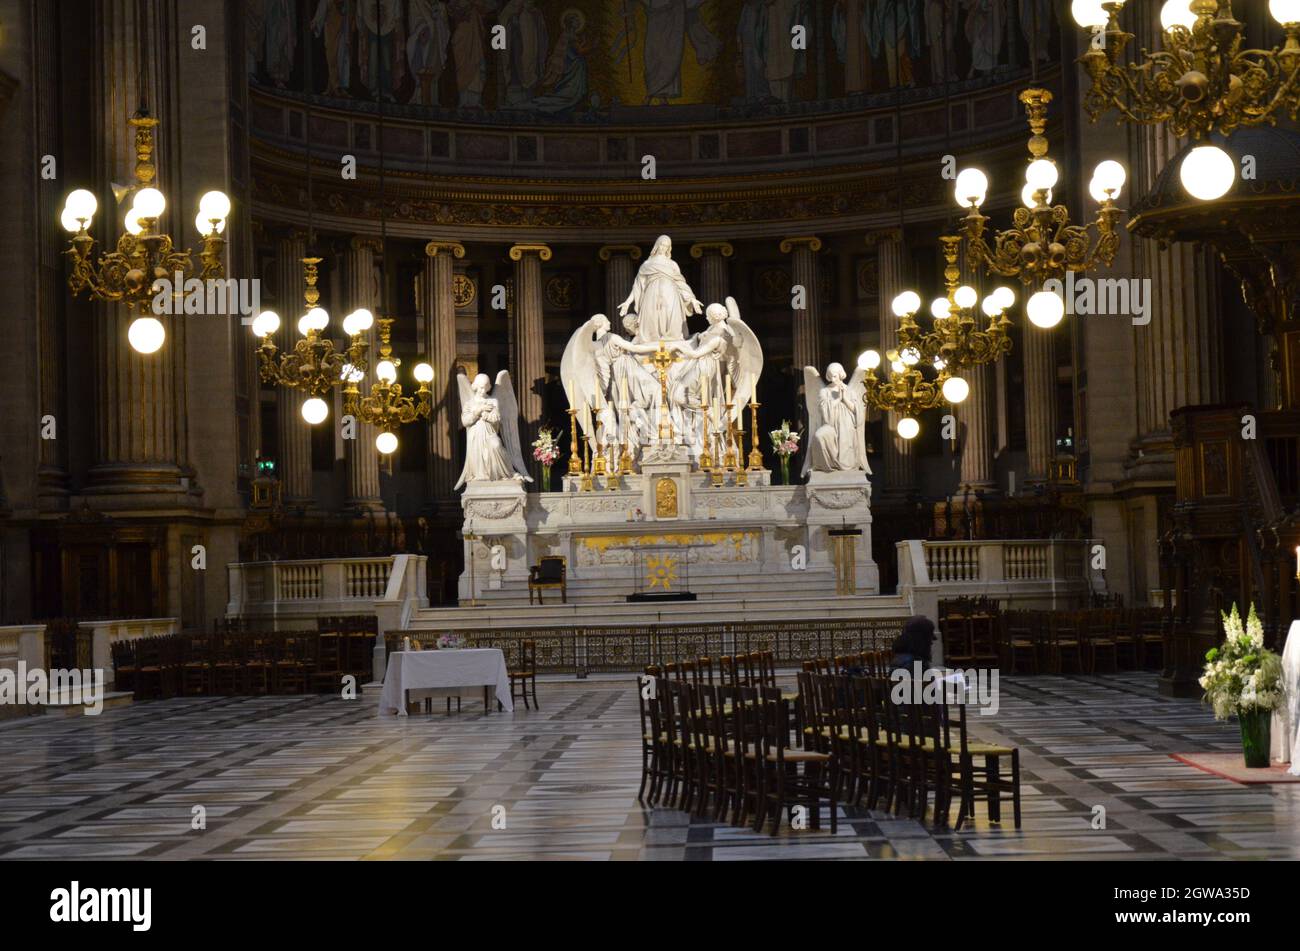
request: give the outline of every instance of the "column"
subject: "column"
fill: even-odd
[[[369,334],[368,369],[365,380],[360,385],[363,397],[375,381],[374,370],[378,348],[378,317],[387,315],[380,313],[381,300],[376,273],[375,256],[383,252],[380,242],[373,238],[354,237],[349,242],[343,258],[344,305],[337,314],[332,314],[332,324],[338,327],[345,315],[358,308],[365,308],[375,313],[376,321]],[[379,453],[375,446],[377,431],[373,425],[357,419],[355,439],[345,440],[345,454],[347,461],[347,491],[346,506],[353,510],[379,511],[383,509],[379,483]]]
[[[510,248],[509,257],[515,262],[514,345],[512,374],[521,416],[520,438],[526,460],[531,461],[531,443],[535,439],[543,415],[542,389],[545,383],[545,362],[543,332],[543,294],[541,264],[551,259],[551,249],[543,244],[516,244]]]
[[[989,491],[995,487],[993,462],[993,430],[992,409],[995,399],[993,390],[995,377],[989,365],[964,370],[959,374],[970,384],[970,394],[964,402],[953,410],[961,429],[962,448],[960,470],[961,492],[967,489]]]
[[[897,334],[899,318],[892,312],[892,299],[906,289],[903,273],[904,244],[901,230],[896,228],[867,235],[867,245],[875,247],[877,255],[878,297],[880,333],[880,350],[882,354],[898,346]],[[886,414],[886,432],[884,440],[884,487],[887,492],[901,494],[912,491],[915,484],[914,440],[904,440],[895,433],[900,414],[891,411]]]
[[[95,303],[92,312],[94,358],[96,371],[94,464],[87,475],[89,493],[183,492],[185,446],[182,438],[185,395],[185,317],[162,317],[168,337],[161,350],[144,356],[130,348],[126,333],[136,315],[117,304]],[[93,133],[96,171],[99,182],[98,209],[93,226],[99,244],[97,254],[111,249],[122,227],[110,183],[135,166],[134,131],[125,120],[138,109],[140,64],[145,63],[144,80],[153,114],[171,118],[161,94],[165,57],[156,56],[158,37],[175,25],[163,4],[145,11],[145,49],[140,48],[137,4],[123,0],[109,0],[94,6],[99,80]],[[171,205],[161,221],[163,229],[183,246],[186,199],[180,188],[174,123],[160,126],[155,140],[158,177],[156,183]]]
[[[451,496],[458,473],[456,468],[454,430],[458,409],[454,374],[457,354],[456,331],[456,312],[454,298],[454,261],[465,256],[464,246],[456,242],[434,240],[426,244],[424,265],[420,283],[420,310],[424,319],[424,333],[429,361],[434,369],[433,411],[429,424],[429,491],[435,499]]]
[[[697,295],[706,306],[711,303],[720,303],[725,300],[729,288],[727,260],[734,255],[734,247],[727,241],[695,243],[690,250],[691,257],[700,261],[700,286],[697,290]]]
[[[635,245],[604,245],[598,251],[598,258],[605,263],[606,305],[606,314],[617,332],[621,332],[621,323],[618,316],[618,307],[630,293],[636,270],[636,263],[641,257],[641,249]]]
[[[1024,396],[1027,460],[1026,481],[1044,481],[1049,477],[1050,462],[1054,454],[1058,423],[1057,402],[1057,383],[1054,330],[1042,330],[1025,321],[1023,325],[1022,341],[1024,368]]]
[[[277,406],[277,439],[280,453],[277,463],[283,501],[288,507],[312,507],[315,503],[312,483],[311,426],[302,418],[301,409],[308,395],[301,390],[277,385],[275,389]],[[305,240],[302,232],[294,231],[280,238],[278,243],[277,274],[277,305],[282,324],[275,336],[275,344],[281,353],[292,352],[298,338],[297,322],[307,308],[303,299]]]
[[[814,366],[821,370],[820,360],[818,272],[816,254],[822,247],[822,241],[816,236],[797,236],[783,239],[780,244],[781,253],[790,255],[792,299],[796,288],[803,288],[803,308],[793,308],[793,363],[797,381],[802,379],[802,369],[806,366]]]

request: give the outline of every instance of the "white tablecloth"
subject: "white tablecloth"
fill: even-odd
[[[380,714],[406,715],[404,699],[407,691],[494,687],[496,698],[505,710],[514,712],[504,655],[500,649],[453,649],[455,650],[399,651],[389,654],[379,705]]]

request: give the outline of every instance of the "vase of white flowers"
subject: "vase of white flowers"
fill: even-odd
[[[541,491],[549,491],[551,484],[551,468],[559,456],[559,450],[557,434],[549,427],[541,427],[537,439],[532,443],[533,451],[533,458],[542,465],[542,476]]]
[[[781,428],[770,432],[769,436],[775,453],[778,457],[782,476],[782,484],[787,485],[791,484],[789,467],[790,459],[799,450],[799,443],[802,433],[798,431],[792,431],[789,420],[783,420]]]
[[[1270,723],[1272,710],[1281,702],[1281,662],[1278,655],[1264,647],[1262,624],[1252,603],[1244,628],[1238,609],[1234,603],[1231,613],[1222,613],[1225,641],[1221,647],[1212,649],[1207,653],[1204,673],[1199,682],[1205,693],[1204,700],[1213,706],[1216,719],[1225,720],[1234,714],[1238,717],[1246,768],[1260,768],[1269,766]]]

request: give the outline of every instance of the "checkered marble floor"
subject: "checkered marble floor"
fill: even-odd
[[[1022,829],[988,823],[982,807],[974,826],[955,833],[877,812],[844,810],[838,833],[783,830],[775,837],[689,818],[672,810],[642,808],[635,799],[639,778],[639,727],[632,678],[543,680],[538,689],[544,710],[485,715],[478,701],[465,700],[463,712],[401,719],[376,717],[377,689],[352,702],[332,697],[182,699],[133,705],[92,718],[37,717],[0,723],[0,859],[597,859],[650,860],[1071,858],[1124,859],[1300,858],[1300,786],[1241,786],[1174,761],[1168,752],[1238,749],[1235,724],[1217,724],[1197,701],[1160,698],[1152,674],[1098,677],[1004,677],[1000,712],[972,725],[982,738],[1018,744],[1022,751],[1024,810]],[[191,827],[199,805],[207,827]],[[1094,828],[1099,806],[1104,808],[1104,828]]]

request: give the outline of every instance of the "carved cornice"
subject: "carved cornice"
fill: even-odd
[[[726,241],[719,241],[715,242],[699,242],[692,245],[690,249],[691,258],[700,259],[706,254],[717,254],[728,259],[734,255],[734,248],[732,244]]]
[[[821,239],[815,236],[793,236],[783,239],[780,243],[780,252],[783,254],[790,254],[797,248],[806,247],[814,253],[820,251],[822,247],[822,243]]]
[[[449,253],[455,258],[459,259],[464,257],[465,253],[464,245],[453,241],[440,241],[435,239],[428,242],[425,247],[425,252],[428,257],[433,258],[441,251]]]
[[[537,243],[520,243],[512,246],[509,250],[509,258],[514,261],[521,261],[526,253],[536,253],[541,261],[549,261],[553,253],[548,245]]]

